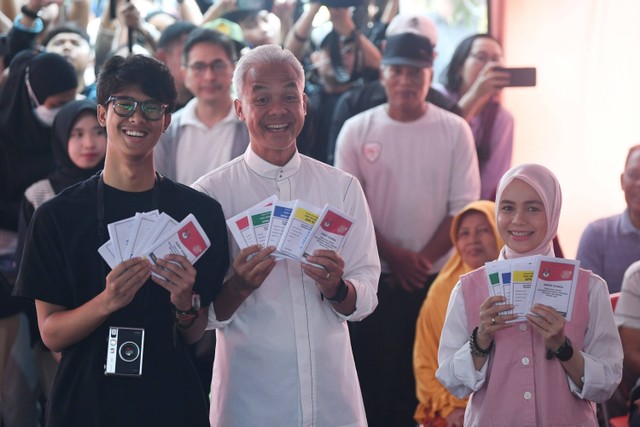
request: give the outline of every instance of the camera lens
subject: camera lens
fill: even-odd
[[[127,341],[120,346],[119,353],[121,359],[126,362],[134,362],[138,358],[140,354],[140,350],[139,346],[135,343],[130,341]]]

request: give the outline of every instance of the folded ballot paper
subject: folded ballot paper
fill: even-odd
[[[210,246],[211,242],[193,214],[187,215],[180,223],[166,214],[156,211],[139,213],[132,217],[112,223],[107,226],[110,239],[97,250],[112,269],[117,265],[125,260],[135,257],[146,257],[155,263],[157,258],[163,258],[169,254],[176,254],[184,256],[193,264],[199,259]]]
[[[502,314],[517,314],[518,318],[514,322],[523,321],[533,305],[538,303],[550,306],[564,316],[567,320],[571,320],[573,304],[577,283],[579,267],[579,261],[545,256],[528,257],[488,262],[485,266],[490,296],[498,295],[506,297],[506,303],[515,305],[513,309]]]
[[[322,209],[302,200],[280,201],[274,195],[250,208],[235,215],[227,220],[227,224],[238,246],[242,249],[257,243],[264,247],[275,246],[276,250],[274,256],[278,259],[290,259],[307,263],[306,258],[317,249],[324,249],[340,251],[348,234],[355,222],[354,218],[339,209],[327,205]]]

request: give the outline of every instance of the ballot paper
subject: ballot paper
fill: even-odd
[[[164,236],[152,247],[147,251],[147,257],[157,264],[157,258],[164,258],[170,254],[182,255],[193,264],[200,258],[211,245],[210,240],[193,214],[189,214],[168,234]]]
[[[517,315],[520,319],[524,320],[529,312],[529,310],[532,305],[533,296],[534,264],[530,262],[520,261],[522,262],[513,261],[511,265],[511,302],[514,306],[513,313]]]
[[[135,251],[134,256],[139,257],[146,255],[151,247],[153,246],[165,236],[171,233],[174,228],[178,225],[178,222],[166,213],[160,213],[155,222],[147,237],[143,237],[140,244],[140,249],[136,248]]]
[[[274,195],[262,201],[258,204],[248,210],[248,215],[253,232],[256,239],[256,243],[263,247],[267,246],[268,231],[273,211],[273,204],[277,201],[277,197]]]
[[[129,259],[135,256],[136,250],[140,251],[144,248],[143,246],[145,238],[150,234],[154,227],[159,216],[159,211],[157,210],[141,213],[135,215],[133,223],[130,230],[130,234],[126,246],[126,253],[123,254],[123,260]]]
[[[515,322],[526,320],[526,315],[530,313],[530,308],[536,304],[543,304],[554,308],[568,320],[571,320],[572,311],[579,269],[579,261],[559,258],[536,255],[536,256],[506,260],[494,261],[485,264],[485,269],[490,295],[500,295],[500,285],[502,285],[502,294],[506,299],[508,304],[514,304],[514,309],[508,313],[519,315]]]
[[[301,261],[306,262],[307,257],[313,255],[314,251],[320,249],[333,250],[339,252],[343,245],[348,234],[355,222],[355,218],[340,210],[329,205],[325,205],[308,238],[304,246]]]
[[[291,215],[277,247],[279,252],[291,258],[300,259],[307,240],[311,234],[311,232],[321,212],[321,209],[309,203],[302,200],[297,200],[292,210]]]
[[[276,250],[273,254],[277,261],[286,258],[302,262],[317,249],[327,249],[339,252],[355,222],[354,218],[342,211],[327,204],[323,210],[304,200],[280,201],[276,196],[272,196],[235,215],[226,220],[229,230],[241,250],[256,243],[264,247],[275,246]],[[318,217],[323,220],[318,223]]]
[[[113,247],[113,241],[109,240],[103,244],[98,250],[98,252],[109,266],[113,270],[119,263],[116,257]]]
[[[133,216],[107,225],[108,232],[112,243],[112,250],[116,260],[116,264],[120,263],[124,260],[127,253],[127,248],[133,225],[135,221],[135,216]],[[136,216],[141,214],[136,213]]]
[[[277,247],[291,214],[296,201],[276,201],[273,205],[273,210],[269,226],[266,246],[273,246]],[[274,255],[278,258],[285,256],[277,251]]]
[[[579,261],[552,257],[540,257],[537,268],[533,302],[547,305],[552,307],[560,313],[569,321],[571,320],[574,299],[579,269]]]
[[[109,266],[113,269],[124,260],[139,256],[148,257],[154,261],[171,253],[183,255],[192,263],[199,259],[211,244],[196,218],[191,214],[179,223],[167,214],[156,211],[137,213],[133,216],[107,225],[110,239],[99,248],[98,252]]]
[[[236,242],[241,250],[256,244],[257,240],[249,218],[248,211],[245,210],[226,220],[227,225]]]

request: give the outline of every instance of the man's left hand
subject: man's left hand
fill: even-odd
[[[336,294],[344,273],[344,269],[345,263],[342,257],[336,252],[332,250],[315,250],[312,256],[307,257],[308,262],[319,265],[320,267],[304,263],[302,265],[303,271],[316,282],[323,295],[331,297]]]
[[[195,282],[196,274],[196,270],[190,262],[182,255],[171,254],[162,259],[157,259],[157,265],[152,265],[152,271],[162,277],[162,279],[152,274],[151,279],[156,283],[170,292],[171,303],[180,310],[189,310],[192,306],[192,290]]]

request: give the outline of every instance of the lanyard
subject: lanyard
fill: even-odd
[[[98,232],[100,239],[100,245],[106,242],[105,235],[106,237],[105,231],[106,227],[104,223],[105,206],[104,197],[104,185],[103,172],[101,171],[98,179],[97,188],[97,210]],[[159,203],[159,190],[160,176],[156,173],[152,195],[151,206],[151,210],[158,209]]]

